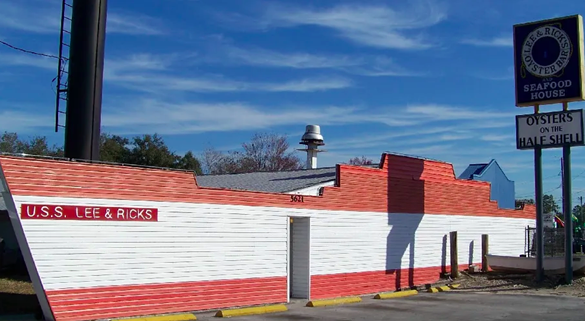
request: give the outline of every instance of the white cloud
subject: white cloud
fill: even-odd
[[[427,1],[402,10],[380,5],[351,4],[344,4],[326,8],[314,8],[273,5],[268,7],[261,23],[261,27],[291,27],[307,25],[318,26],[334,30],[339,36],[361,45],[383,48],[406,49],[427,49],[436,44],[419,33],[415,33],[412,31],[426,28],[437,24],[446,18],[445,11]]]
[[[427,105],[404,108],[398,106],[386,107],[377,111],[357,106],[328,106],[282,105],[276,108],[238,102],[220,103],[198,102],[172,102],[156,99],[132,99],[127,101],[118,100],[114,103],[105,103],[104,126],[133,133],[139,133],[146,127],[159,133],[172,134],[182,134],[212,132],[225,132],[241,130],[254,130],[270,128],[286,125],[297,125],[302,126],[308,123],[316,123],[325,126],[336,126],[348,124],[384,124],[396,129],[386,134],[365,135],[355,138],[329,141],[328,145],[334,150],[344,150],[358,148],[379,148],[393,142],[393,146],[409,147],[431,143],[448,143],[452,144],[485,138],[490,142],[488,134],[492,127],[482,128],[480,118],[475,113],[465,112],[472,108],[452,107],[433,105],[436,112],[455,110],[462,114],[456,119],[459,123],[453,123],[451,119],[436,117],[436,113],[432,113]],[[483,114],[503,118],[499,113],[485,110]],[[273,90],[283,90],[281,87]]]
[[[142,53],[120,58],[106,59],[104,70],[104,82],[121,86],[128,89],[156,94],[160,94],[164,92],[192,92],[203,93],[236,92],[315,92],[348,88],[354,85],[351,79],[339,76],[317,76],[283,81],[263,82],[252,82],[229,79],[223,76],[217,75],[190,77],[179,75],[180,71],[173,69],[174,65],[192,56],[175,54],[163,55],[154,55]],[[56,74],[57,63],[54,59],[23,54],[1,54],[0,65],[37,67],[50,70],[54,69]]]
[[[0,29],[3,28],[26,32],[42,34],[58,34],[60,29],[61,5],[61,1],[32,0],[20,1],[0,1]],[[113,12],[109,10],[107,18],[106,28],[108,33],[135,35],[162,35],[167,33],[163,23],[160,19],[141,14],[131,13]],[[65,12],[70,17],[70,8]]]
[[[507,141],[514,141],[515,137],[514,137],[511,135],[491,134],[487,134],[489,135],[483,135],[480,139],[484,141],[494,142]]]
[[[55,1],[51,2],[30,1],[25,5],[25,1],[19,3],[14,1],[0,1],[0,27],[27,32],[38,33],[51,33],[59,31],[60,23],[60,10]]]
[[[110,75],[104,80],[112,82],[130,89],[153,93],[159,93],[171,91],[178,92],[214,93],[225,92],[313,92],[347,88],[353,86],[352,81],[346,78],[338,77],[318,77],[301,79],[282,82],[248,82],[228,79],[222,76],[198,77],[185,77],[166,74],[142,73],[129,73],[118,75]]]
[[[283,67],[299,69],[339,68],[343,67],[358,66],[363,64],[363,61],[346,55],[318,55],[306,53],[294,52],[283,53],[259,48],[253,48],[247,49],[225,45],[218,48],[214,48],[214,54],[218,53],[215,49],[219,49],[220,57],[215,58],[216,61],[231,62],[238,64],[243,64],[255,66],[272,67]]]
[[[23,133],[32,132],[38,132],[40,128],[45,128],[54,126],[54,119],[49,116],[37,113],[23,111],[22,109],[16,110],[4,110],[0,111],[0,127],[2,131]],[[9,104],[1,104],[5,106]]]
[[[186,56],[176,55],[163,56],[159,55],[139,54],[128,57],[105,61],[104,80],[133,90],[155,93],[159,93],[167,91],[180,92],[196,92],[200,93],[209,92],[257,92],[261,91],[272,92],[313,92],[347,88],[353,86],[353,82],[348,78],[337,76],[308,77],[300,79],[276,82],[249,82],[229,79],[225,77],[216,75],[192,77],[183,76],[176,73],[180,72],[173,69],[173,65],[182,59],[186,59]]]
[[[489,39],[466,39],[461,41],[461,43],[475,46],[484,47],[513,47],[513,40],[512,36],[499,36]]]
[[[484,118],[484,119],[495,120],[503,118],[505,119],[514,116],[514,114],[497,111],[484,110],[460,107],[455,107],[431,104],[426,104],[424,105],[412,105],[406,107],[406,111],[410,113],[422,116],[432,117],[435,120],[460,120]]]
[[[161,20],[143,14],[117,13],[108,13],[106,27],[108,33],[113,33],[133,35],[164,35],[168,33],[164,25]]]
[[[231,45],[224,44],[213,48],[212,53],[203,61],[215,63],[243,65],[277,68],[308,69],[333,69],[343,71],[352,74],[367,76],[416,76],[424,74],[422,73],[409,71],[395,63],[391,58],[384,56],[356,56],[333,54],[315,54],[299,52],[281,52],[258,48],[242,48]]]
[[[58,60],[56,59],[45,57],[40,56],[36,56],[24,53],[18,53],[12,54],[0,54],[0,65],[9,66],[19,66],[34,67],[43,69],[52,70],[57,74],[57,66]]]
[[[266,110],[256,106],[240,103],[171,103],[150,99],[146,99],[108,107],[115,112],[105,113],[103,121],[104,126],[114,128],[118,131],[129,131],[129,133],[141,133],[146,125],[150,131],[155,131],[164,134],[176,134],[253,130],[292,124],[303,124],[307,122],[319,121],[321,123],[334,123],[353,112],[353,108],[282,108]]]

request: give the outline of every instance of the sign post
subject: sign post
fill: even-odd
[[[562,180],[563,184],[563,207],[565,226],[565,274],[566,283],[568,284],[572,283],[573,275],[573,235],[572,212],[572,186],[570,154],[571,150],[571,145],[563,145],[563,176]],[[568,103],[564,102],[563,105],[563,110],[568,112]]]
[[[537,281],[541,282],[544,278],[544,251],[543,236],[544,232],[542,182],[542,149],[563,147],[563,210],[565,217],[565,275],[566,283],[572,283],[573,275],[572,259],[573,255],[573,235],[571,217],[571,179],[570,150],[571,146],[584,146],[583,110],[568,110],[568,102],[585,101],[585,74],[583,30],[583,18],[579,15],[564,17],[514,25],[514,54],[516,107],[534,107],[534,114],[516,116],[517,149],[533,149],[534,153],[537,242]],[[540,113],[539,106],[562,103],[564,109],[560,112]]]

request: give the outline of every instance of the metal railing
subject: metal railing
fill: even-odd
[[[544,228],[543,238],[544,240],[544,257],[560,257],[564,256],[565,252],[565,233],[564,229],[560,228]],[[525,243],[525,255],[528,257],[536,257],[536,228],[534,227],[526,226]]]

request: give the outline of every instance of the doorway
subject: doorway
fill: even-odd
[[[289,297],[293,299],[310,299],[310,218],[306,217],[289,217]]]

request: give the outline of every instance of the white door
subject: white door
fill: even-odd
[[[310,299],[310,218],[291,217],[290,222],[290,247],[289,251],[290,255],[289,267],[290,289],[290,298],[306,299]]]

